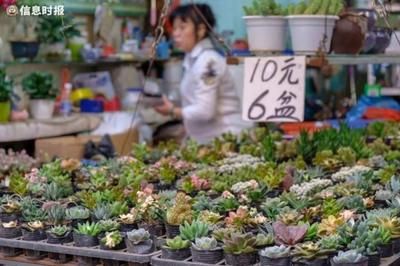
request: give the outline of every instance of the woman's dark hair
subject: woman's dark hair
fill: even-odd
[[[209,37],[211,30],[206,23],[213,28],[214,28],[216,24],[216,20],[213,12],[211,8],[208,4],[186,4],[178,7],[173,11],[169,18],[169,22],[173,25],[174,20],[178,18],[185,22],[189,21],[193,21],[195,28],[196,33],[198,29],[202,23],[206,28],[206,36],[204,37]]]

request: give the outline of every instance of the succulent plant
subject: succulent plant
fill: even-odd
[[[320,245],[322,249],[337,250],[342,248],[342,246],[340,242],[340,236],[336,235],[332,235],[328,236],[321,238],[318,242]]]
[[[375,198],[376,200],[385,201],[390,200],[393,196],[392,192],[387,190],[378,190],[375,194]]]
[[[64,188],[60,185],[54,182],[53,182],[49,184],[48,184],[45,189],[44,196],[47,200],[52,201],[56,201],[63,198],[67,195],[67,193]]]
[[[212,237],[200,237],[202,238],[197,238],[196,237],[195,242],[193,245],[196,249],[201,250],[208,250],[206,251],[215,250],[218,246],[218,244],[216,239]]]
[[[149,232],[146,230],[142,228],[139,229],[130,231],[131,232],[127,232],[127,238],[135,245],[137,245],[141,243],[142,242],[149,240],[151,236]]]
[[[130,213],[126,214],[121,214],[118,219],[119,222],[123,224],[130,225],[135,224],[135,223],[137,219],[137,218],[134,214]]]
[[[296,244],[293,254],[296,258],[297,259],[309,260],[313,260],[319,258],[325,258],[332,252],[336,250],[328,250],[322,249],[320,245],[316,243],[309,242],[301,244],[297,245]]]
[[[21,206],[19,201],[14,199],[8,199],[10,200],[6,200],[0,205],[0,209],[2,213],[12,214],[13,213],[17,213],[21,211]]]
[[[22,228],[23,228],[28,231],[33,232],[35,231],[44,229],[44,223],[40,221],[32,221],[34,222],[30,222],[22,224]]]
[[[60,204],[56,204],[52,206],[47,210],[47,214],[48,220],[49,222],[54,225],[58,225],[62,224],[65,218],[65,211],[66,211],[65,207]]]
[[[99,226],[102,232],[110,232],[119,230],[120,226],[120,224],[116,221],[109,219],[107,220],[103,220],[99,222]]]
[[[166,219],[168,224],[173,225],[179,225],[186,221],[191,222],[193,217],[192,206],[190,202],[190,197],[187,196],[183,193],[178,193],[175,199],[175,203],[172,207],[167,210],[166,215]]]
[[[168,239],[167,238],[166,243],[163,247],[168,249],[175,250],[179,250],[187,248],[191,247],[190,246],[190,241],[186,240],[183,240],[180,236],[176,236],[176,237],[172,239]]]
[[[106,233],[105,237],[103,237],[100,241],[103,245],[109,248],[114,248],[120,244],[122,242],[123,238],[123,237],[119,231],[114,231],[112,232]]]
[[[371,226],[380,228],[380,227],[385,229],[389,231],[393,239],[397,239],[400,238],[400,218],[396,217],[377,217],[374,222],[371,223]]]
[[[322,220],[319,226],[318,233],[319,236],[325,236],[330,235],[335,233],[338,227],[339,227],[345,223],[344,219],[341,217],[330,216],[327,218]]]
[[[180,234],[182,238],[182,239],[191,241],[191,242],[195,241],[196,238],[199,238],[207,236],[209,232],[209,228],[208,224],[200,221],[193,221],[190,225],[186,220],[185,223],[179,227],[180,229]]]
[[[93,212],[93,216],[94,216],[96,220],[100,221],[103,220],[107,220],[111,218],[112,216],[112,210],[111,205],[107,204],[101,204],[96,207]]]
[[[66,218],[69,220],[85,220],[89,218],[90,216],[90,210],[84,207],[80,206],[76,206],[71,208],[66,209]]]
[[[256,246],[259,247],[263,247],[273,245],[275,241],[274,238],[275,237],[271,234],[266,234],[259,233],[256,237]]]
[[[212,236],[213,237],[219,242],[224,242],[222,241],[226,238],[229,238],[232,233],[236,231],[232,228],[218,228],[213,231]]]
[[[304,240],[307,242],[308,241],[313,241],[318,237],[319,225],[320,224],[316,223],[311,224],[311,225],[307,223],[308,228],[307,231],[306,235]]]
[[[260,255],[264,257],[267,257],[273,259],[285,258],[290,256],[290,254],[291,248],[283,245],[279,246],[268,247],[260,251]]]
[[[277,244],[282,245],[292,246],[298,243],[303,240],[307,232],[307,226],[305,225],[293,226],[288,226],[284,224],[281,222],[275,222],[273,225],[273,229],[275,236],[275,240]]]
[[[48,232],[57,237],[62,237],[66,235],[67,233],[71,231],[71,228],[67,226],[63,225],[61,226],[56,226],[51,228]]]
[[[335,199],[333,198],[329,198],[324,201],[322,205],[322,210],[324,217],[328,217],[332,215],[335,216],[340,213],[340,212],[343,208],[343,204],[342,204]]]
[[[76,233],[90,236],[94,237],[98,236],[101,232],[101,228],[99,224],[100,223],[95,223],[85,222],[87,223],[79,224],[78,223],[78,227],[75,230]]]
[[[365,257],[357,251],[355,250],[350,250],[343,252],[344,251],[339,251],[338,255],[334,257],[333,258],[333,262],[337,264],[348,264],[359,263],[359,262],[367,260],[367,258]]]
[[[243,254],[251,253],[255,251],[256,251],[256,239],[252,234],[248,233],[248,234],[233,233],[229,236],[231,237],[226,237],[224,240],[224,244],[223,248],[226,253],[238,255]]]

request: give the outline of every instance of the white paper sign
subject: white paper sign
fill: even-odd
[[[306,57],[302,56],[297,56],[289,57],[283,56],[281,57],[257,57],[245,58],[244,82],[242,116],[244,120],[251,121],[274,122],[300,122],[304,120],[305,90]]]

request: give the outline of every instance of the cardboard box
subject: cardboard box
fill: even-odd
[[[50,158],[51,159],[56,156],[62,158],[69,158],[82,159],[83,157],[85,144],[91,140],[96,143],[99,143],[102,137],[103,136],[78,136],[76,137],[59,137],[55,138],[39,139],[35,141],[35,156],[38,160],[43,161]],[[129,155],[132,150],[132,145],[138,142],[138,132],[135,128],[129,131],[121,134],[110,135],[115,149],[118,155]]]

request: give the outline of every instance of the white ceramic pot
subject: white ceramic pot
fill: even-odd
[[[53,100],[30,100],[30,112],[32,119],[43,120],[52,118],[54,110],[55,105],[55,101]]]
[[[246,24],[249,46],[250,51],[281,51],[285,50],[285,46],[287,37],[287,21],[285,17],[281,16],[245,16],[243,18]]]
[[[292,16],[288,16],[289,25],[293,49],[297,53],[308,54],[312,54],[317,52],[326,34],[326,38],[325,49],[328,53],[330,50],[333,32],[335,24],[339,17],[335,16],[311,15],[296,15]]]

